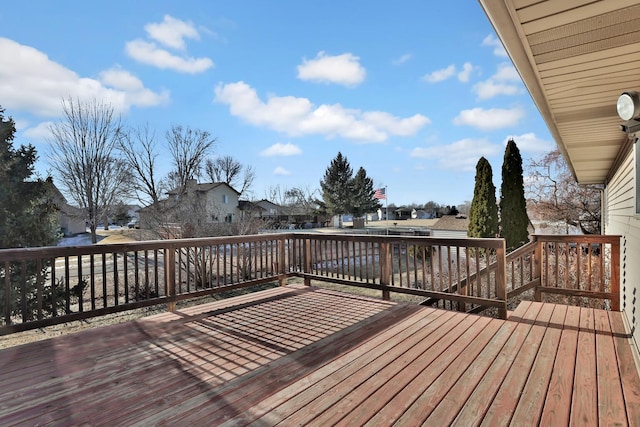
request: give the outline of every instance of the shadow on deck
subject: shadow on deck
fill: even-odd
[[[331,425],[448,424],[471,425],[484,422],[490,425],[569,424],[601,424],[640,425],[640,381],[621,313],[540,303],[522,303],[507,321],[462,313],[378,300],[309,287],[287,286],[120,324],[0,350],[0,425],[72,424],[111,425],[244,425],[254,422],[260,425]]]

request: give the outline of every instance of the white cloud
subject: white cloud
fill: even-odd
[[[497,72],[488,79],[474,85],[473,90],[478,95],[478,99],[481,100],[488,99],[500,95],[516,95],[524,92],[518,72],[511,64],[503,63],[498,65]]]
[[[47,141],[51,136],[51,127],[54,123],[50,121],[46,121],[40,123],[33,127],[25,127],[23,130],[25,136],[30,139],[42,141]]]
[[[456,66],[452,64],[447,67],[442,69],[437,70],[423,76],[423,80],[424,80],[430,83],[434,83],[443,81],[451,77],[455,74],[456,70]]]
[[[477,94],[479,100],[489,99],[499,95],[515,95],[519,93],[522,93],[522,89],[520,87],[504,83],[494,81],[490,79],[482,82],[478,82],[478,83],[474,85],[473,89]]]
[[[186,50],[185,38],[199,40],[200,36],[193,23],[180,20],[166,14],[162,23],[149,23],[144,27],[149,37],[166,46],[178,50]]]
[[[521,82],[521,79],[519,73],[513,65],[509,63],[502,63],[498,65],[498,69],[496,73],[492,77],[493,79],[501,81],[508,81]]]
[[[365,142],[385,142],[390,135],[408,136],[417,133],[422,127],[430,122],[428,118],[419,114],[406,118],[400,118],[384,112],[363,112],[357,109],[346,109],[339,104],[315,106],[309,99],[289,96],[280,97],[270,96],[265,103],[259,98],[256,91],[246,83],[240,82],[219,85],[215,88],[215,101],[229,106],[231,114],[254,125],[269,128],[292,136],[313,135],[323,135],[328,138],[339,137]]]
[[[279,166],[275,168],[273,172],[274,175],[285,176],[291,175],[291,172],[283,167]]]
[[[516,125],[524,116],[524,112],[521,108],[517,107],[512,109],[497,109],[499,108],[487,109],[477,108],[461,111],[457,117],[453,120],[454,124],[472,126],[484,131],[489,131],[508,127]]]
[[[260,152],[260,155],[265,157],[276,156],[291,156],[298,155],[302,154],[302,150],[297,146],[291,143],[277,143]]]
[[[442,169],[446,169],[469,172],[474,171],[477,163],[480,157],[489,157],[500,153],[501,147],[497,145],[492,144],[485,139],[463,139],[448,145],[431,146],[426,148],[418,147],[413,149],[409,155],[413,158],[420,158],[436,160],[438,164]]]
[[[509,56],[508,55],[502,44],[500,40],[493,35],[489,34],[482,42],[482,46],[486,46],[493,47],[493,54],[496,56],[505,58]]]
[[[456,65],[452,64],[445,68],[434,71],[423,76],[422,79],[430,83],[435,83],[443,81],[457,75],[458,80],[461,82],[468,82],[470,78],[471,74],[476,68],[469,62],[465,62],[462,67],[462,69],[458,73]]]
[[[463,64],[463,70],[459,72],[457,78],[458,76],[459,81],[464,82],[468,82],[471,74],[474,69],[474,66],[469,62],[467,62]]]
[[[537,137],[534,133],[527,133],[520,135],[510,135],[504,139],[503,143],[506,147],[507,142],[511,139],[513,139],[521,152],[536,152],[534,153],[547,152],[553,150],[555,146],[554,142],[545,140]]]
[[[305,57],[302,64],[297,66],[298,74],[298,78],[302,80],[323,83],[335,83],[347,86],[354,86],[363,82],[366,76],[366,72],[359,62],[360,58],[349,53],[335,56],[329,56],[324,52],[320,51],[317,55],[315,59],[307,60]]]
[[[132,104],[134,103],[139,106],[151,106],[165,104],[169,102],[169,92],[165,90],[158,94],[144,87],[142,81],[128,71],[118,68],[113,68],[99,73],[100,81],[104,84],[124,92],[127,102]]]
[[[166,103],[169,99],[169,92],[156,93],[146,88],[136,77],[120,69],[121,80],[117,78],[108,71],[99,79],[81,77],[71,70],[51,60],[43,53],[31,47],[20,44],[12,40],[0,37],[0,97],[3,107],[12,110],[23,110],[42,117],[55,117],[61,114],[61,100],[69,97],[84,100],[99,99],[109,103],[118,112],[125,112],[132,106],[146,107]]]
[[[173,54],[166,50],[159,47],[154,43],[145,41],[140,39],[137,39],[126,43],[125,48],[127,54],[136,61],[162,69],[168,69],[182,73],[193,74],[201,73],[214,66],[213,60],[205,57],[198,58],[178,56]]]
[[[407,54],[404,54],[398,58],[393,60],[392,63],[392,64],[397,66],[402,64],[412,59],[413,55],[409,53],[405,53]]]

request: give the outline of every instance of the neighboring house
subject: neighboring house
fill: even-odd
[[[198,183],[194,180],[191,180],[185,193],[174,190],[168,192],[166,199],[161,200],[157,203],[141,208],[137,212],[141,228],[172,227],[180,228],[180,224],[192,222],[201,224],[226,222],[230,223],[239,221],[242,216],[239,207],[239,193],[226,183]]]
[[[621,235],[620,277],[621,307],[631,328],[636,346],[640,344],[640,267],[640,255],[640,149],[637,141],[640,122],[632,115],[624,119],[617,115],[616,104],[622,92],[640,91],[640,77],[637,61],[640,56],[640,3],[632,1],[606,1],[578,0],[569,2],[553,1],[541,2],[531,5],[514,0],[479,0],[531,95],[572,172],[580,184],[604,184],[602,224],[604,235]],[[629,109],[633,113],[640,112],[637,103]]]
[[[469,225],[469,219],[465,216],[443,215],[435,224],[430,227],[432,237],[445,238],[466,238]]]
[[[257,204],[258,203],[245,200],[238,200],[238,207],[240,214],[241,218],[245,219],[250,218],[261,218],[266,210]]]
[[[191,180],[188,185],[186,195],[180,194],[176,189],[168,192],[168,200],[173,204],[180,203],[180,198],[195,196],[200,201],[204,202],[203,205],[206,210],[206,217],[209,222],[225,222],[229,223],[236,222],[240,219],[239,200],[240,193],[226,183],[222,182],[214,183],[198,183],[194,180]]]
[[[412,217],[412,213],[413,209],[411,208],[398,208],[394,210],[395,215],[395,219],[400,220],[404,220],[411,219]]]
[[[436,223],[430,227],[430,236],[435,238],[446,239],[459,239],[468,238],[467,233],[469,225],[469,219],[465,216],[443,215]],[[433,246],[445,267],[457,262],[458,255],[458,251],[457,247],[443,246]],[[466,254],[464,251],[460,253],[460,257],[464,258]]]
[[[259,200],[261,201],[253,202],[262,209],[261,217],[271,219],[278,219],[280,216],[285,214],[284,208],[281,206],[265,199]]]
[[[59,213],[59,226],[62,233],[65,237],[71,236],[86,232],[87,230],[84,212],[81,208],[76,207],[69,204],[64,196],[54,184],[52,183],[50,188],[52,201]]]
[[[430,213],[422,209],[413,209],[411,212],[411,218],[414,219],[432,219],[434,216]]]

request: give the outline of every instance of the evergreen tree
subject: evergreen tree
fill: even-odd
[[[469,215],[469,222],[468,237],[489,238],[498,236],[498,210],[495,193],[495,187],[492,180],[492,169],[490,163],[482,156],[477,164],[476,170],[474,194]]]
[[[529,221],[527,213],[524,189],[522,159],[518,148],[514,140],[510,139],[507,144],[502,167],[502,178],[500,204],[500,235],[505,239],[507,249],[515,249],[528,241],[528,227]]]
[[[34,177],[34,166],[37,159],[36,149],[31,145],[13,148],[15,125],[11,118],[4,120],[4,110],[0,107],[0,248],[19,248],[47,246],[56,243],[57,233],[56,210],[50,194],[51,181]],[[0,306],[4,307],[6,298],[10,298],[11,314],[18,315],[27,320],[32,320],[38,308],[36,278],[39,273],[44,279],[48,274],[49,262],[43,262],[39,272],[35,262],[31,261],[22,266],[18,263],[9,265],[8,271],[0,267],[0,283],[5,283],[6,272],[10,273],[9,287],[10,295],[6,295],[4,286],[0,287]],[[64,301],[64,289],[44,286],[42,290],[42,311],[49,312],[62,309]],[[58,307],[52,307],[52,300],[58,300]],[[57,295],[56,299],[51,298],[54,291]]]
[[[337,156],[331,162],[325,173],[324,178],[320,183],[322,194],[322,200],[316,200],[320,212],[331,215],[352,214],[355,218],[360,218],[368,212],[373,212],[381,207],[380,202],[373,197],[375,191],[373,187],[373,180],[367,176],[365,168],[360,167],[355,176],[347,159],[339,152]]]
[[[34,177],[34,166],[37,159],[36,149],[32,145],[22,146],[16,149],[12,146],[15,132],[15,125],[12,119],[4,120],[4,109],[0,108],[0,248],[34,247],[51,245],[55,243],[56,237],[56,228],[54,214],[55,208],[49,196],[50,182]]]
[[[351,209],[352,189],[352,174],[353,172],[347,159],[339,152],[336,157],[331,162],[325,173],[324,178],[320,183],[322,194],[322,201],[321,205],[327,214],[336,215],[350,213]]]
[[[373,196],[375,192],[373,180],[367,176],[365,168],[360,167],[352,181],[352,187],[353,191],[352,198],[352,204],[351,212],[356,218],[360,218],[369,212],[375,212],[381,207],[381,203],[376,199]]]

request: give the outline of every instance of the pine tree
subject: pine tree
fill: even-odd
[[[4,120],[4,110],[0,107],[0,248],[21,248],[53,245],[57,236],[56,210],[50,195],[51,181],[34,177],[34,167],[38,154],[32,145],[13,147],[15,124],[11,118]],[[47,277],[49,262],[44,262],[39,273],[35,262],[26,262],[24,266],[17,264],[11,264],[8,269],[10,273],[10,302],[12,315],[19,315],[24,319],[30,320],[34,318],[37,308],[36,276]],[[64,303],[64,298],[59,289],[53,289],[49,286],[43,286],[42,293],[43,303],[41,307],[44,312],[53,312],[51,294],[56,291],[58,304]],[[0,289],[0,306],[4,307],[7,296],[3,285]],[[6,272],[3,267],[0,271],[0,283],[5,283]],[[22,289],[23,283],[26,288]]]
[[[498,210],[495,193],[495,187],[492,180],[492,168],[488,161],[482,156],[477,164],[476,170],[474,194],[469,215],[469,224],[468,237],[490,238],[498,236]]]
[[[320,184],[322,192],[322,206],[326,212],[331,215],[339,215],[351,212],[352,186],[352,176],[353,172],[347,159],[339,152],[336,157],[331,162],[325,173],[324,177]]]
[[[527,213],[524,189],[522,159],[518,148],[514,140],[510,139],[506,146],[502,168],[502,178],[500,204],[500,235],[505,239],[507,249],[515,249],[528,241],[528,227],[529,221]]]
[[[369,212],[375,212],[381,207],[381,203],[376,199],[373,196],[375,192],[373,180],[367,176],[366,170],[361,166],[352,181],[352,186],[353,192],[351,206],[352,204],[351,212],[356,218],[360,218]]]
[[[4,120],[4,109],[0,108],[0,248],[33,247],[50,245],[55,243],[56,236],[53,215],[55,209],[49,196],[49,183],[45,180],[34,177],[34,166],[37,159],[36,149],[32,145],[22,146],[16,149],[12,146],[15,132],[15,125],[12,119]]]

